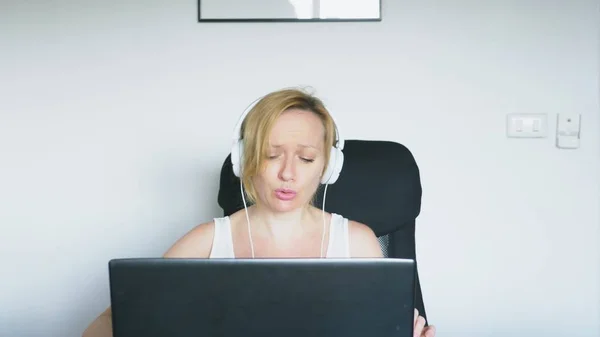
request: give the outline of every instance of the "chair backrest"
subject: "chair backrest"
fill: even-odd
[[[383,252],[386,257],[416,259],[415,244],[415,221],[420,212],[422,192],[419,169],[411,152],[404,146],[396,142],[369,140],[346,140],[344,150],[344,166],[336,183],[328,186],[325,203],[326,211],[340,214],[349,219],[364,223],[372,228],[379,240]],[[243,208],[243,203],[240,193],[240,180],[233,173],[229,155],[222,165],[218,198],[218,203],[224,212],[224,216],[228,216]],[[426,317],[419,279],[417,270],[416,276],[416,306],[422,316]],[[317,193],[315,206],[321,208],[324,188],[322,186]]]

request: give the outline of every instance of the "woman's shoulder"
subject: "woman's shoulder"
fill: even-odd
[[[210,256],[215,229],[215,222],[219,222],[219,217],[212,220],[195,226],[176,241],[167,251],[163,256],[167,258],[206,258]]]
[[[351,257],[381,257],[383,256],[379,242],[372,228],[366,224],[355,220],[347,219],[348,227],[348,234],[350,245],[350,251]]]
[[[332,217],[333,219],[337,218],[337,222],[341,224],[347,221],[349,233],[353,235],[364,236],[368,236],[375,235],[371,227],[364,223],[351,219],[347,217],[342,214],[332,213],[330,214],[326,212],[327,215]]]

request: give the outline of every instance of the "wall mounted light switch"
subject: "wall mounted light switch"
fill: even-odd
[[[547,114],[507,114],[507,137],[512,138],[542,138],[547,137]]]

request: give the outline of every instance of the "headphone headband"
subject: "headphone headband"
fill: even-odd
[[[232,139],[232,143],[235,144],[242,139],[241,129],[243,122],[245,118],[252,109],[264,96],[257,99],[250,104],[244,111],[238,121],[235,127]],[[345,142],[339,131],[338,124],[334,118],[333,114],[329,113],[330,116],[333,121],[335,130],[335,138],[336,142],[333,146],[341,150],[343,150]]]

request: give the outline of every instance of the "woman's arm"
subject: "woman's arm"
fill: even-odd
[[[210,222],[197,226],[175,242],[162,257],[168,258],[205,258],[209,256],[212,248],[212,243],[214,232],[214,223]],[[113,337],[112,324],[112,316],[111,307],[108,307],[105,311],[96,318],[83,332],[82,337]]]
[[[349,221],[349,233],[351,256],[353,258],[357,257],[380,258],[383,256],[378,240],[371,228],[361,223],[354,221]],[[426,322],[424,317],[420,316],[418,310],[415,309],[414,324],[414,337],[435,337],[436,329],[433,325],[426,326]]]
[[[111,308],[109,307],[92,322],[86,329],[83,333],[82,337],[112,337],[112,327]]]

